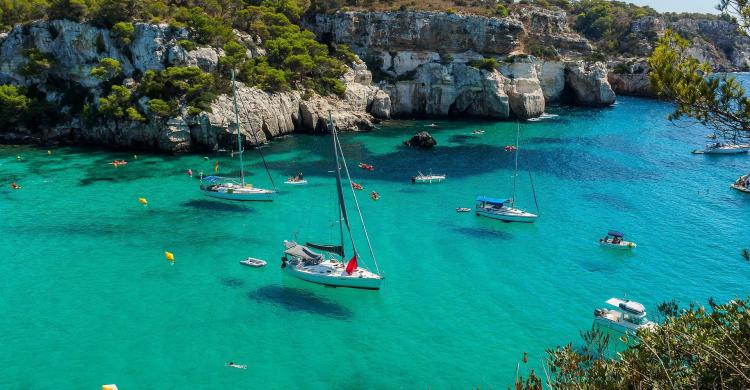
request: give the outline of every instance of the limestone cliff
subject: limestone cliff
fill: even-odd
[[[563,96],[572,96],[570,103],[596,106],[613,104],[614,97],[601,66],[593,66],[594,72],[581,73],[582,64],[569,61],[545,61],[521,54],[531,45],[551,45],[558,54],[578,55],[592,51],[588,41],[569,30],[565,21],[565,14],[529,8],[522,13],[506,18],[489,18],[480,16],[448,14],[436,12],[338,12],[334,14],[318,14],[306,24],[323,39],[349,45],[370,64],[371,70],[380,76],[380,84],[390,97],[392,115],[402,117],[416,115],[439,116],[482,116],[503,119],[511,117],[526,118],[542,115],[547,103],[559,102]],[[481,68],[473,65],[486,58],[493,58],[497,66]],[[562,94],[567,87],[583,93]]]

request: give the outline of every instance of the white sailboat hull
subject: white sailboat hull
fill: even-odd
[[[696,154],[738,154],[747,153],[750,149],[750,145],[744,144],[739,144],[737,145],[727,145],[719,147],[708,147],[702,150],[697,150],[693,152]]]
[[[256,188],[229,188],[223,187],[216,190],[201,189],[202,193],[207,196],[220,199],[238,201],[273,201],[274,191]]]
[[[622,242],[616,244],[611,242],[612,241],[600,241],[600,246],[608,248],[624,250],[631,250],[637,247],[635,243],[627,241],[620,241]]]
[[[611,320],[607,318],[597,317],[595,319],[595,323],[601,327],[610,329],[614,331],[622,333],[635,334],[640,328],[652,329],[653,325],[650,323],[643,325],[637,325],[626,321],[616,320]]]
[[[504,207],[500,209],[482,208],[476,208],[476,215],[488,218],[509,222],[534,223],[538,217],[538,215],[526,212],[518,209],[508,207]]]
[[[425,184],[440,183],[444,181],[446,177],[443,175],[434,175],[430,176],[426,176],[420,177],[421,176],[414,177],[413,182],[416,184]]]
[[[358,268],[353,271],[351,275],[345,272],[345,265],[333,260],[324,260],[320,264],[312,265],[308,265],[292,260],[283,268],[286,273],[296,278],[309,282],[328,286],[378,290],[381,288],[383,278],[363,268]]]

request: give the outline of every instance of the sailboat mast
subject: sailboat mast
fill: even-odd
[[[516,195],[517,180],[518,172],[518,161],[519,143],[520,125],[517,121],[517,131],[515,147],[514,156],[514,164],[513,187],[511,207],[515,207]]]
[[[244,167],[243,160],[243,149],[240,128],[240,119],[238,106],[236,94],[235,72],[232,68],[231,73],[233,103],[236,122],[237,130],[237,136],[238,148],[240,164],[240,173],[242,186],[244,187],[245,185]]]
[[[331,132],[331,136],[332,140],[336,166],[336,172],[337,192],[340,216],[341,242],[342,250],[344,246],[343,224],[345,225],[349,234],[354,256],[358,256],[347,214],[343,191],[341,173],[341,165],[338,140],[335,128],[332,121],[331,113],[329,111],[329,128]]]

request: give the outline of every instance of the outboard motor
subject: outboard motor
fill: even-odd
[[[287,266],[287,260],[286,256],[282,256],[281,259],[281,264],[280,268],[283,269]]]

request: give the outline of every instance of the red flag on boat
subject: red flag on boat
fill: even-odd
[[[350,274],[358,267],[357,262],[357,258],[355,254],[349,261],[346,267],[346,271],[349,275]]]

